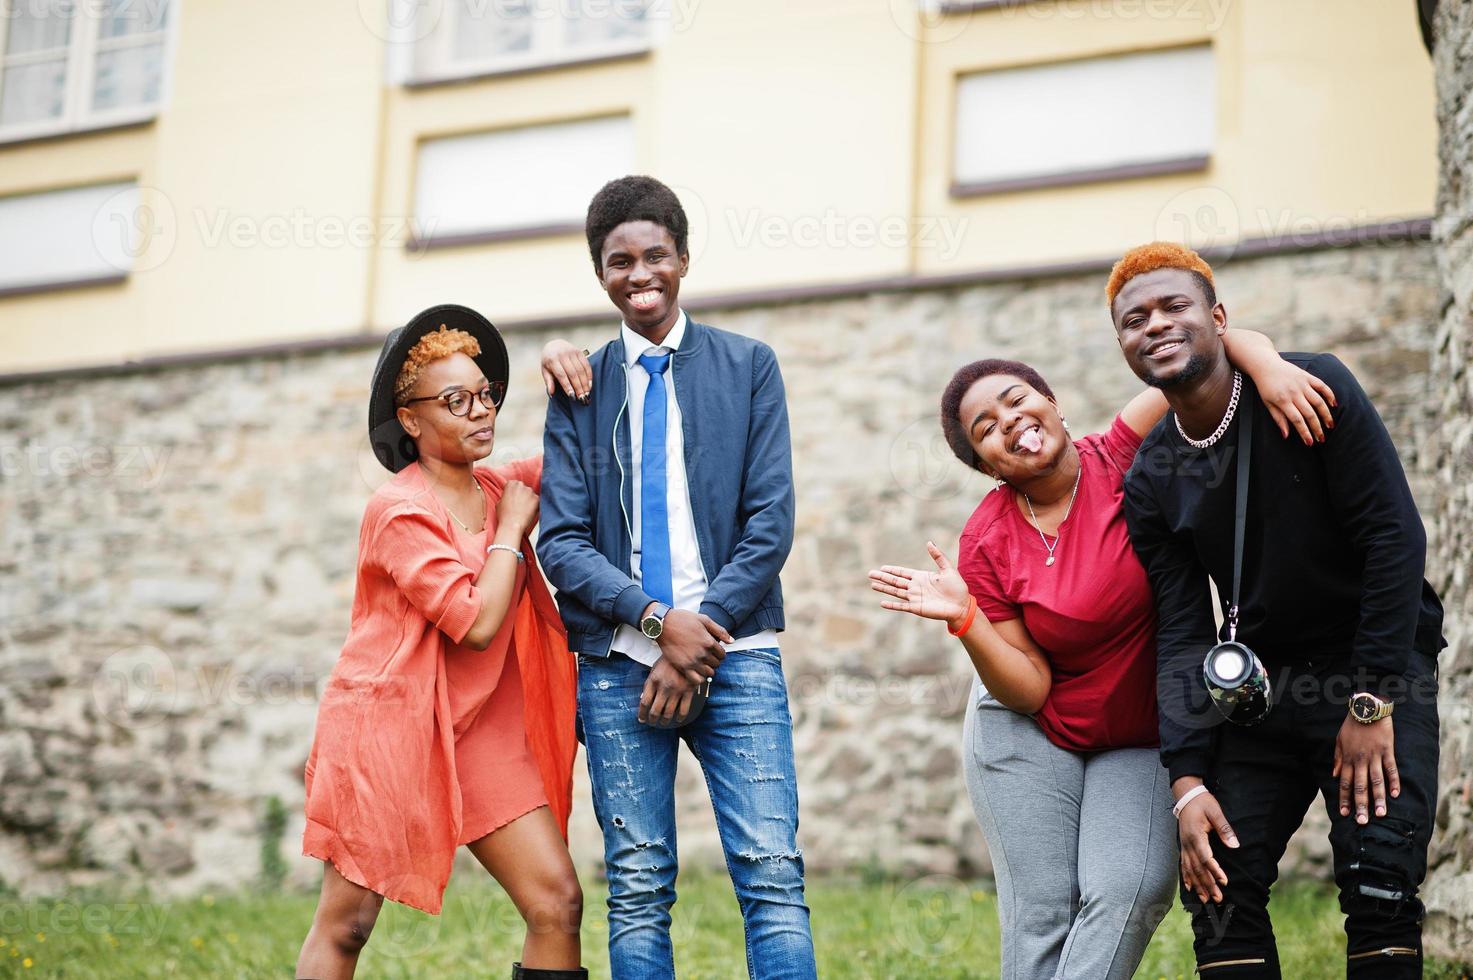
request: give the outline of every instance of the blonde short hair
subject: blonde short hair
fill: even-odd
[[[449,329],[442,323],[438,330],[426,333],[407,353],[394,387],[394,400],[396,405],[402,405],[418,380],[425,367],[435,361],[456,353],[464,353],[474,358],[482,352],[478,340],[466,331]]]

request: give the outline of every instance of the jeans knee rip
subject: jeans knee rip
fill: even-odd
[[[747,851],[741,852],[737,855],[744,860],[755,863],[785,861],[802,861],[802,853],[800,849],[789,852],[764,853],[755,851]]]

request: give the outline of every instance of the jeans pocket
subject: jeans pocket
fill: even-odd
[[[740,649],[728,651],[728,656],[741,656],[763,661],[772,664],[781,665],[781,659],[780,652],[777,648],[765,647],[758,648]]]

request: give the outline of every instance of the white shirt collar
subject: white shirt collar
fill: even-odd
[[[626,369],[632,368],[637,362],[639,357],[648,351],[658,346],[671,350],[679,350],[688,321],[686,313],[681,310],[675,323],[661,345],[656,345],[634,331],[621,321],[621,335],[624,348]]]

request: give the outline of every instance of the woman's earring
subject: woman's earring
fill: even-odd
[[[1061,416],[1061,421],[1064,429],[1067,433],[1069,430],[1069,425],[1066,418]]]

